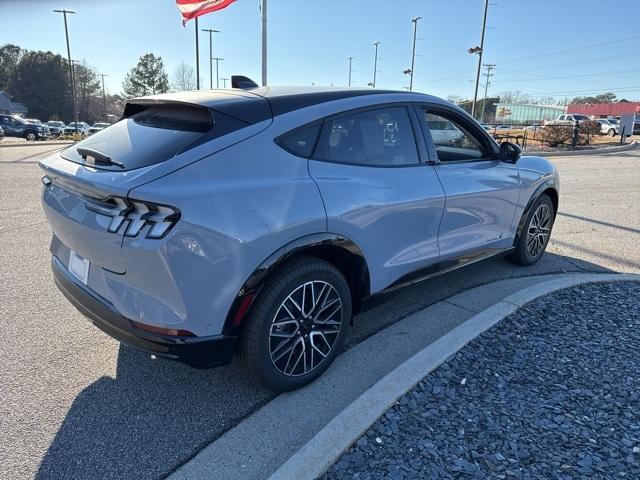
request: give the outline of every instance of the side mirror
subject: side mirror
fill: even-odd
[[[519,146],[513,143],[509,142],[504,142],[500,144],[499,151],[499,160],[506,163],[510,163],[515,164],[521,156],[522,150]]]

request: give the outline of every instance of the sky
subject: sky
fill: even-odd
[[[409,77],[401,72],[410,67],[413,32],[412,18],[419,16],[413,89],[439,96],[473,97],[477,58],[466,50],[479,44],[484,0],[269,0],[268,5],[268,84],[273,85],[347,85],[349,70],[348,57],[352,57],[352,86],[365,87],[373,80],[374,42],[379,42],[377,88],[402,89],[409,85]],[[640,0],[490,0],[483,63],[495,64],[488,95],[514,89],[536,97],[571,97],[611,91],[624,98],[640,100]],[[193,20],[184,29],[174,0],[0,0],[0,44],[13,43],[28,49],[47,50],[66,56],[63,18],[51,10],[67,8],[78,12],[68,17],[72,59],[83,60],[104,75],[108,93],[118,93],[127,72],[147,51],[162,56],[170,78],[181,61],[195,67],[195,37]],[[260,83],[261,75],[260,0],[238,0],[225,9],[199,18],[200,28],[213,28],[221,32],[214,35],[213,56],[225,59],[220,64],[220,78],[242,73]],[[200,34],[201,87],[209,88],[209,34]]]

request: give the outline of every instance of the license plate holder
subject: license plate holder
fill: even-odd
[[[80,256],[74,251],[70,249],[69,266],[69,271],[79,280],[86,285],[88,280],[88,275],[89,271],[90,261]]]

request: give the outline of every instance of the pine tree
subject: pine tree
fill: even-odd
[[[162,58],[151,53],[141,56],[136,66],[132,68],[126,77],[123,83],[123,96],[126,98],[136,97],[169,92],[169,81],[168,76],[164,69]]]

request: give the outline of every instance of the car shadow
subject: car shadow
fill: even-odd
[[[148,355],[127,346],[120,345],[115,377],[103,376],[80,392],[73,402],[39,467],[36,479],[65,478],[158,478],[165,477],[225,431],[275,396],[255,383],[236,361],[228,366],[210,370],[197,370],[175,362],[151,359]],[[373,298],[364,312],[356,317],[355,324],[367,326],[352,332],[357,342],[411,313],[464,290],[497,280],[564,272],[612,272],[604,267],[578,259],[547,253],[539,263],[530,267],[516,267],[501,259],[488,260],[419,284]]]

